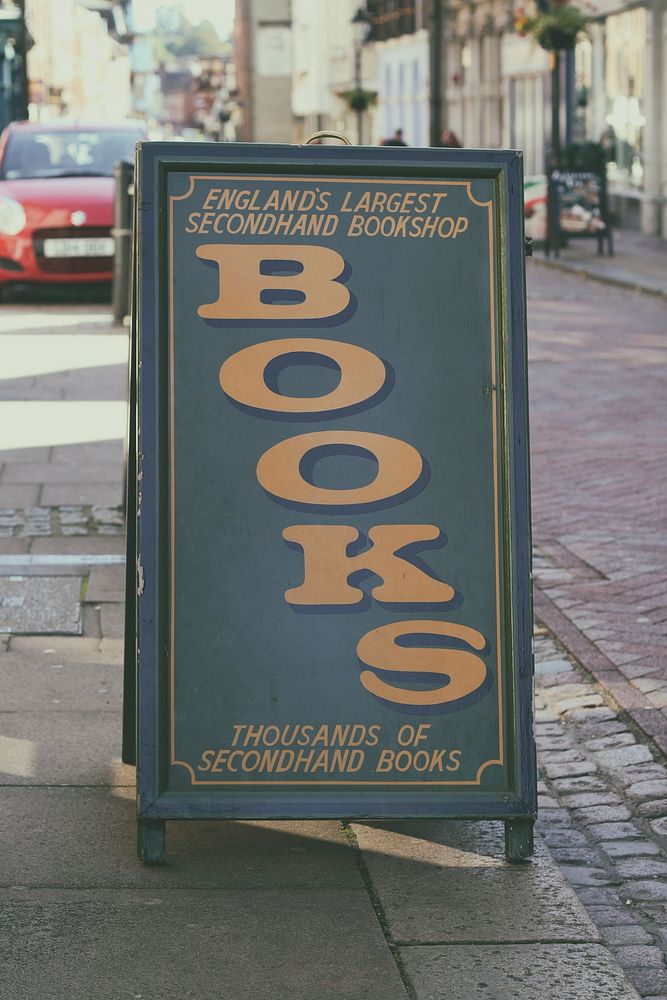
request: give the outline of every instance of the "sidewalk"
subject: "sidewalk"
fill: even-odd
[[[560,251],[560,257],[546,256],[542,249],[534,253],[535,262],[610,284],[667,297],[667,240],[646,236],[630,230],[616,230],[613,235],[614,241],[614,256],[598,256],[596,240],[571,240],[568,246]]]
[[[26,635],[4,633],[0,642],[0,766],[3,840],[3,984],[11,1000],[121,1000],[265,1000],[636,1000],[637,996],[608,947],[611,935],[596,928],[539,836],[534,861],[512,867],[504,861],[501,823],[180,822],[168,824],[168,866],[145,869],[135,858],[134,770],[120,763],[123,587],[122,528],[118,510],[122,476],[122,425],[113,406],[100,411],[98,404],[123,402],[125,367],[116,360],[126,335],[108,325],[104,312],[75,311],[62,326],[19,308],[1,314],[0,340],[23,330],[23,373],[0,383],[0,419],[31,445],[0,452],[0,626],[7,631],[20,620]],[[65,361],[68,336],[80,339],[85,366],[62,372],[29,342],[36,335],[54,337],[52,356]],[[542,786],[549,839],[565,822]],[[540,722],[542,738],[553,743],[558,716],[545,708]],[[116,337],[98,357],[85,353],[95,337]],[[31,411],[39,416],[38,429],[28,436]]]

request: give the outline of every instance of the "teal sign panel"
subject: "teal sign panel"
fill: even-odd
[[[531,723],[531,630],[521,170],[517,153],[149,143],[140,147],[138,166],[139,459],[138,739],[140,850],[148,861],[166,818],[497,816],[530,828],[535,810],[534,756]]]

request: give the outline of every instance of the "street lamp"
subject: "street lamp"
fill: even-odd
[[[357,142],[360,146],[362,142],[362,123],[363,113],[367,105],[362,88],[361,64],[362,48],[368,37],[371,25],[368,13],[360,6],[351,21],[353,30],[355,63],[354,64],[354,91],[351,106],[355,111],[357,122]]]

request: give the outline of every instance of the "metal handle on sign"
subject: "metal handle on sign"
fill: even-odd
[[[350,146],[352,145],[351,141],[343,134],[332,131],[324,130],[322,131],[318,131],[314,133],[306,140],[305,145],[309,144],[320,138],[333,138],[338,140],[344,144]]]

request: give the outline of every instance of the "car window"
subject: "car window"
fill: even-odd
[[[2,166],[2,177],[8,180],[65,176],[111,176],[115,162],[123,159],[133,161],[135,143],[144,137],[140,131],[129,130],[99,131],[80,130],[64,131],[45,131],[14,132],[9,138]]]

